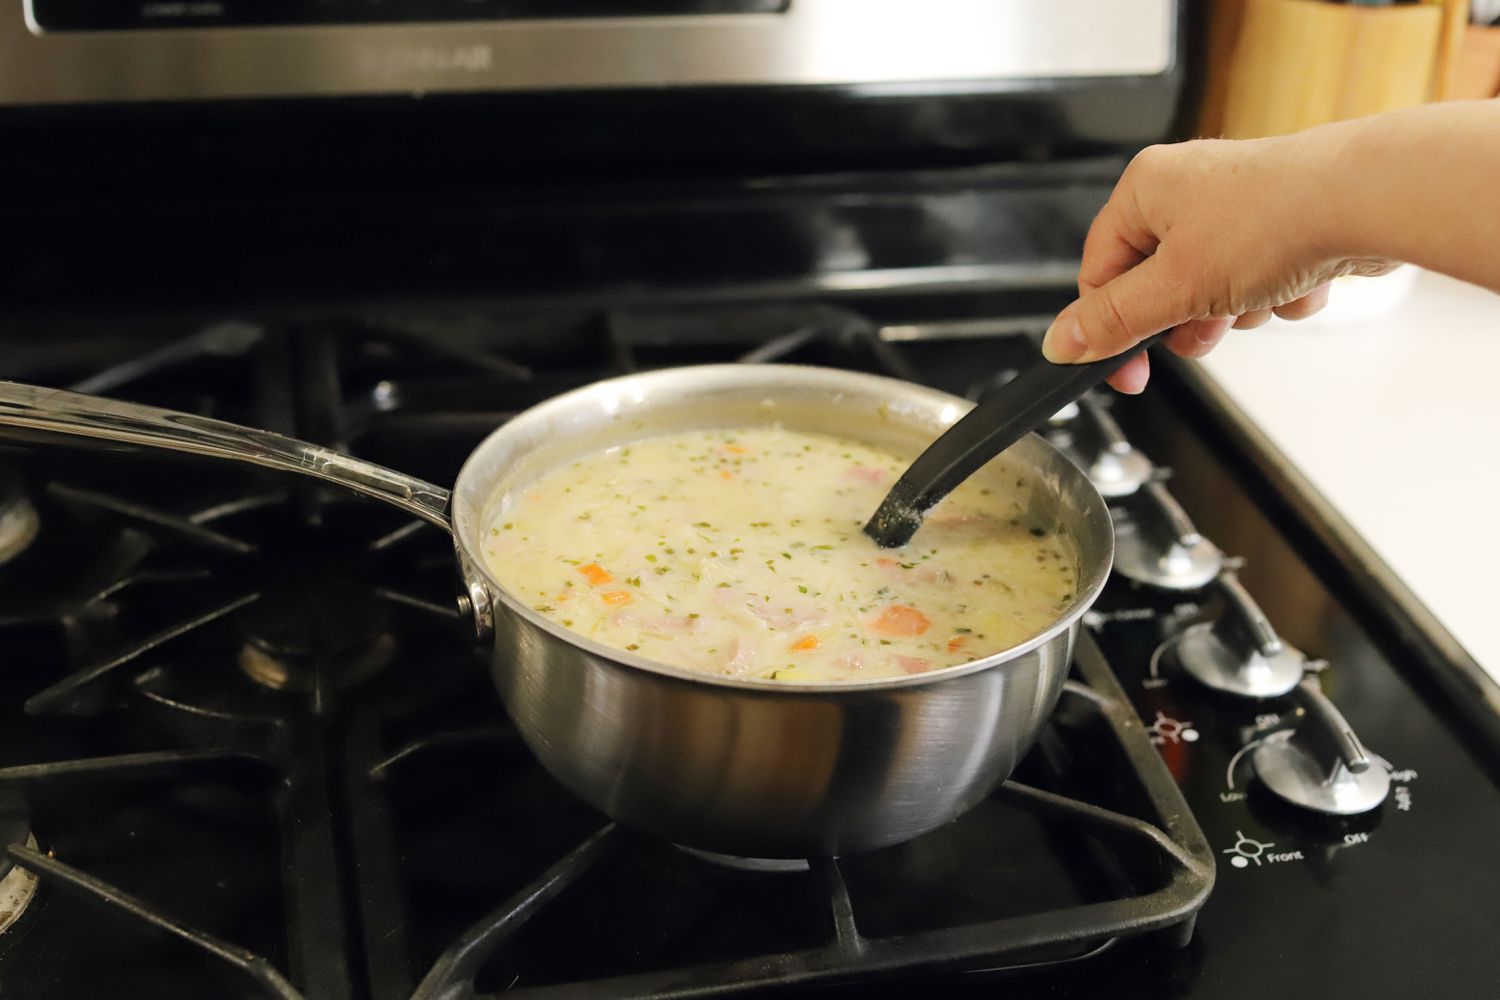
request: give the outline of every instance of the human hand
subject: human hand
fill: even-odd
[[[1329,280],[1346,274],[1382,274],[1396,266],[1395,261],[1350,256],[1342,249],[1326,186],[1339,178],[1337,161],[1351,128],[1332,126],[1284,137],[1241,141],[1205,140],[1150,147],[1134,158],[1088,232],[1078,282],[1080,298],[1060,312],[1042,343],[1045,356],[1056,363],[1092,361],[1122,353],[1151,334],[1173,328],[1162,343],[1179,355],[1193,359],[1208,353],[1231,328],[1247,329],[1263,325],[1273,315],[1297,320],[1314,314],[1327,303]],[[1111,376],[1108,382],[1123,393],[1141,392],[1149,376],[1148,356],[1142,351]]]

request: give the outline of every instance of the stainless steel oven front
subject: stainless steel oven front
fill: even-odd
[[[1174,0],[680,0],[319,0],[2,0],[7,11],[0,19],[0,106],[279,97],[718,86],[833,85],[886,87],[947,82],[1002,87],[1035,80],[1154,76],[1172,69],[1177,10]]]

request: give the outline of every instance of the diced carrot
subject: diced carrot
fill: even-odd
[[[591,563],[578,568],[578,572],[582,574],[591,584],[597,586],[607,584],[613,581],[613,575],[596,563]]]
[[[890,605],[871,624],[872,630],[885,635],[900,637],[910,637],[923,634],[930,625],[930,620],[916,608],[905,605]]]
[[[530,503],[536,503],[540,501],[542,496],[541,492],[531,492],[527,494],[525,499]]]
[[[731,454],[738,455],[742,455],[747,454],[747,450],[745,447],[735,444],[727,444],[724,450]]]
[[[928,671],[932,666],[931,661],[924,658],[901,655],[896,655],[895,660],[905,673],[912,674]]]
[[[955,636],[948,641],[946,650],[950,653],[955,653],[964,648],[967,644],[967,638],[963,636]]]
[[[633,598],[629,592],[623,591],[609,591],[601,594],[601,599],[607,604],[614,606],[624,605],[631,602]]]
[[[726,481],[732,481],[734,478],[733,474],[727,470],[720,470],[720,477]]]
[[[573,591],[569,589],[564,589],[554,596],[554,601],[559,602],[565,602],[571,600],[573,596]]]
[[[888,568],[898,566],[898,561],[888,557],[880,557],[875,560],[876,565]]]
[[[817,649],[820,645],[820,641],[817,635],[810,634],[802,637],[792,644],[790,648],[794,651],[808,651]]]

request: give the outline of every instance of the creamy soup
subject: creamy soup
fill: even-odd
[[[1026,521],[1020,484],[970,480],[937,506],[906,548],[882,551],[860,529],[908,462],[891,453],[837,437],[773,428],[668,434],[593,454],[540,477],[507,499],[486,528],[484,551],[494,575],[539,613],[582,636],[659,661],[715,675],[788,681],[853,681],[926,672],[980,658],[1035,636],[1051,624],[1073,597],[1077,568],[1072,541]]]

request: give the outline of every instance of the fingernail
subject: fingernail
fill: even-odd
[[[1060,315],[1047,330],[1042,343],[1042,351],[1045,358],[1050,362],[1058,364],[1072,363],[1082,358],[1087,351],[1087,345],[1078,322],[1072,315]]]

